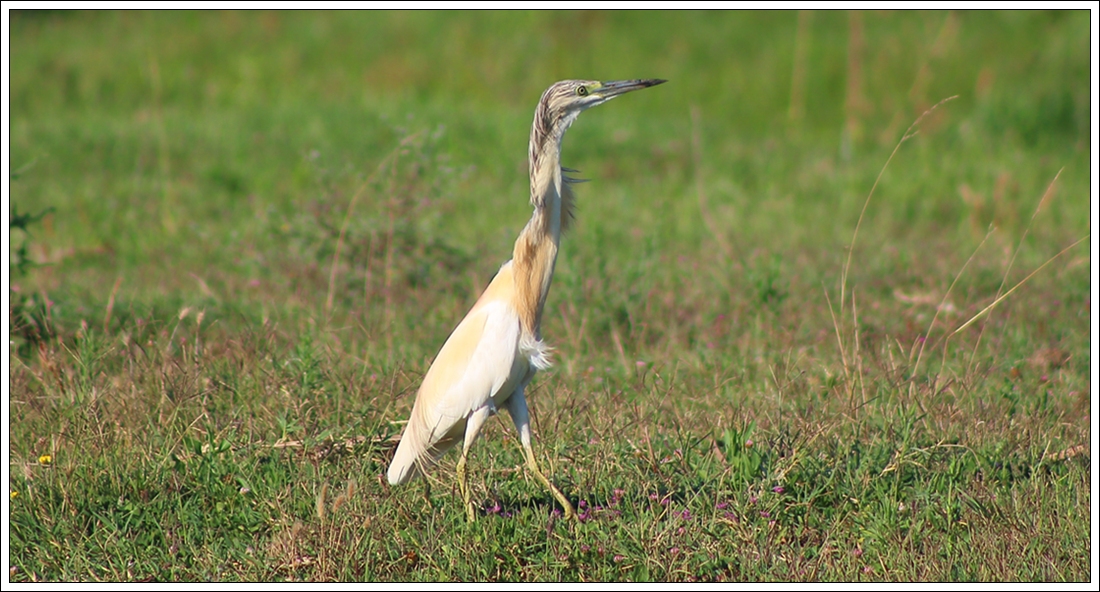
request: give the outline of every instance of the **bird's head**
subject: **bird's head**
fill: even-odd
[[[536,108],[532,132],[530,151],[533,165],[538,154],[545,148],[547,140],[554,140],[553,146],[557,146],[565,132],[582,111],[629,92],[667,82],[661,79],[637,79],[605,82],[590,80],[565,80],[554,83],[544,92]]]
[[[549,113],[561,115],[576,114],[628,92],[661,84],[666,81],[659,79],[641,79],[603,82],[591,80],[570,80],[560,81],[550,86],[544,93],[540,104],[545,104]]]

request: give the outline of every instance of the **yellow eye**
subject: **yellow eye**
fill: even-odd
[[[580,96],[587,96],[588,94],[588,90],[586,86],[581,86],[577,88],[576,93]]]

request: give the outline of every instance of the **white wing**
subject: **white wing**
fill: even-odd
[[[526,362],[519,357],[520,324],[519,317],[512,307],[502,302],[491,302],[477,311],[485,320],[474,350],[463,365],[460,379],[446,387],[442,395],[434,400],[435,415],[441,423],[465,421],[469,414],[492,401],[493,406],[501,405],[514,391],[526,372]],[[449,339],[441,351],[438,359],[447,359]],[[424,385],[432,378],[430,369]],[[458,358],[458,353],[448,359]]]
[[[435,461],[464,437],[467,419],[472,412],[488,405],[493,409],[504,404],[530,370],[525,357],[519,355],[520,321],[514,309],[504,301],[492,300],[475,306],[446,341],[426,375],[418,393],[411,416],[388,472],[388,479],[393,484],[403,483],[416,475],[427,462]]]

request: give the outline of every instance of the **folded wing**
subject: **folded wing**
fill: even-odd
[[[527,374],[529,365],[526,359],[519,355],[520,323],[517,313],[505,300],[492,300],[485,302],[479,301],[448,338],[427,373],[418,393],[409,421],[388,471],[388,481],[394,485],[406,482],[424,471],[465,436],[467,420],[471,413],[487,405],[493,410],[504,403]]]

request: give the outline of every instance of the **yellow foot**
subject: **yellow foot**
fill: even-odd
[[[566,519],[576,520],[578,516],[572,504],[556,486],[551,485],[551,492],[563,508],[563,514]]]

